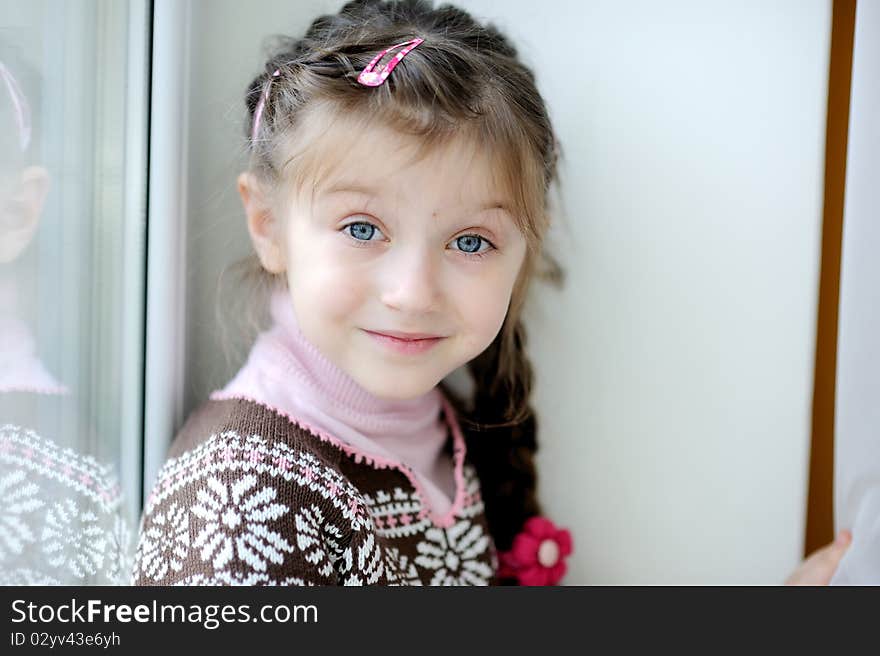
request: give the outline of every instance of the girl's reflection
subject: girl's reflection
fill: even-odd
[[[76,398],[43,361],[32,329],[38,317],[34,291],[39,281],[36,255],[27,249],[36,236],[49,186],[49,171],[33,162],[39,161],[38,134],[30,101],[37,93],[36,75],[29,75],[26,65],[0,61],[0,499],[0,584],[103,584],[124,583],[130,569],[127,557],[130,531],[124,519],[121,492],[111,469],[84,452],[83,445],[95,444],[89,431],[83,431],[78,420],[65,424],[65,419],[76,415]],[[58,330],[49,332],[54,340],[62,338]]]

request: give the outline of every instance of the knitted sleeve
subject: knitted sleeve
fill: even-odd
[[[361,494],[338,470],[309,451],[282,441],[228,431],[212,436],[190,450],[168,460],[159,473],[153,490],[146,502],[140,526],[132,583],[136,585],[333,585],[344,583],[355,562],[368,560],[374,539],[372,526]]]

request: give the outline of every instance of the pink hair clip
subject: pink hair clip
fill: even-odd
[[[421,38],[415,38],[409,41],[394,45],[380,52],[363,70],[357,78],[358,82],[365,86],[375,87],[380,85],[387,79],[391,72],[402,59],[417,46],[425,41]],[[280,76],[280,69],[276,69],[266,84],[254,113],[254,121],[251,138],[253,142],[257,139],[261,118],[269,93],[273,78]],[[376,64],[387,54],[400,47],[404,47],[379,72],[374,71]]]
[[[22,151],[26,150],[30,141],[31,132],[30,109],[26,98],[15,78],[2,62],[0,62],[0,78],[2,78],[7,88],[15,111],[16,121],[19,133],[19,144]]]
[[[394,45],[380,52],[363,70],[358,76],[357,81],[364,86],[375,87],[381,85],[388,77],[394,68],[407,54],[424,41],[422,38],[416,38],[409,41]],[[406,46],[390,60],[381,71],[377,72],[373,69],[384,55],[402,46]]]
[[[261,117],[269,94],[271,84],[273,78],[280,76],[280,69],[276,69],[267,82],[261,94],[261,96],[255,111],[253,128],[251,137],[252,141],[255,141],[258,133]]]

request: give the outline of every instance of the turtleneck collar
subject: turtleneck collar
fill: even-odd
[[[418,398],[405,400],[388,400],[375,396],[328,359],[301,333],[287,289],[273,291],[270,302],[272,326],[258,337],[244,366],[225,388],[211,395],[212,399],[245,398],[282,411],[291,417],[347,443],[368,457],[399,463],[413,470],[434,514],[448,512],[456,492],[452,461],[442,452],[449,433],[441,415],[445,405],[442,392],[436,387]]]

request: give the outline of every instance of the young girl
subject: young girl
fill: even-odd
[[[554,584],[562,578],[572,546],[569,533],[541,516],[535,489],[536,420],[529,401],[532,378],[520,313],[532,278],[548,270],[541,245],[549,224],[548,191],[556,178],[558,144],[533,76],[504,36],[458,9],[417,0],[394,2],[363,0],[346,4],[337,15],[317,17],[302,39],[286,39],[247,89],[247,132],[252,164],[238,181],[259,270],[268,283],[272,326],[258,337],[243,369],[189,418],[174,442],[144,510],[133,578],[135,584],[376,584],[479,585],[497,583]],[[474,391],[461,397],[443,379],[465,364]],[[810,581],[817,568],[815,560],[796,572],[796,581]]]
[[[186,421],[145,505],[133,581],[138,584],[390,584],[481,585],[510,580],[539,585],[559,582],[571,547],[570,535],[538,515],[534,462],[536,423],[529,401],[531,374],[520,316],[527,288],[537,269],[548,224],[547,193],[556,175],[557,146],[544,102],[512,46],[496,29],[479,25],[465,11],[418,2],[351,1],[337,15],[317,17],[303,38],[285,40],[246,93],[251,168],[238,178],[248,226],[263,275],[270,279],[272,327],[259,336],[243,369]],[[442,382],[447,375],[466,363],[475,387],[468,404]]]

